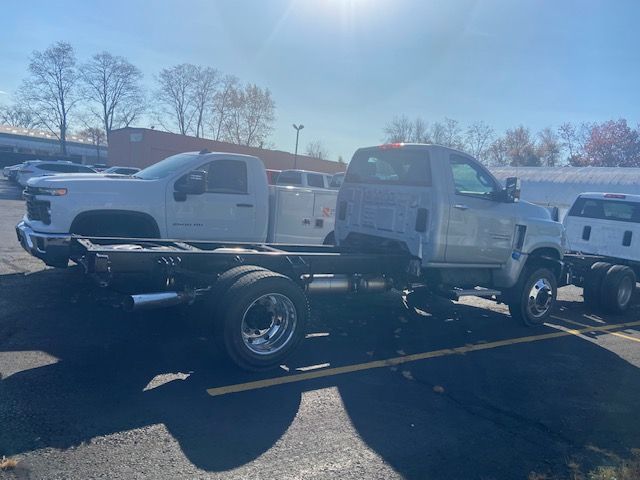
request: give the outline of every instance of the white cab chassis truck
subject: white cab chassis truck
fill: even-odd
[[[636,286],[636,281],[640,274],[640,196],[615,193],[581,193],[576,199],[564,220],[567,238],[567,282],[582,286],[585,303],[594,308],[614,313],[623,313],[628,309],[632,302]]]
[[[464,153],[440,146],[395,144],[361,149],[355,153],[338,196],[334,245],[271,244],[253,241],[187,241],[72,237],[71,254],[100,285],[120,289],[125,307],[132,310],[190,303],[203,296],[208,299],[210,327],[219,345],[238,366],[252,371],[278,367],[304,336],[309,310],[307,295],[316,294],[375,293],[396,289],[405,292],[408,306],[419,305],[426,295],[445,295],[454,299],[467,295],[487,297],[508,304],[512,315],[529,326],[541,325],[551,314],[563,268],[564,237],[562,224],[552,221],[546,209],[517,200],[517,180],[510,179],[505,190],[481,164]],[[143,277],[148,283],[118,281],[131,276]],[[195,211],[187,222],[197,222],[203,211]],[[201,182],[200,175],[188,176],[187,184]],[[26,235],[19,225],[18,236],[28,248]],[[173,189],[165,194],[172,198]]]
[[[262,160],[252,156],[204,152],[176,154],[131,176],[102,174],[44,177],[29,181],[24,193],[27,211],[17,229],[19,237],[29,252],[51,266],[64,267],[69,263],[71,235],[101,237],[154,238],[193,240],[318,244],[323,242],[333,230],[336,196],[335,190],[269,186]]]

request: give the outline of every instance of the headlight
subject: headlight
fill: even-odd
[[[35,193],[38,195],[62,196],[66,195],[68,191],[66,188],[38,188],[38,191]]]

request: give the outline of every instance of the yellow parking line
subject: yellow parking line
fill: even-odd
[[[629,335],[624,334],[617,332],[607,332],[607,334],[633,341],[638,342],[640,343],[640,338],[633,337]],[[584,327],[589,327],[589,325],[574,321],[570,320],[553,317],[558,319],[559,320],[579,326]]]
[[[278,377],[265,379],[256,381],[207,389],[207,393],[212,396],[218,396],[245,391],[327,377],[356,372],[393,366],[416,361],[496,348],[500,347],[551,339],[590,332],[605,331],[617,328],[640,326],[640,320],[621,324],[588,327],[580,329],[570,329],[544,334],[516,338],[452,348],[443,349],[362,363]],[[558,317],[553,317],[559,320],[567,321]]]

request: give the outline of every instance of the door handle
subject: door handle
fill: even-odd
[[[466,205],[462,204],[454,204],[453,207],[460,210],[467,210],[470,208]]]
[[[235,205],[238,207],[247,208],[251,208],[255,206],[252,204],[243,203],[239,203]]]

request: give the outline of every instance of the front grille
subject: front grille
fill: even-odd
[[[37,193],[37,188],[27,186],[24,192],[24,196],[26,200],[27,216],[28,219],[36,221],[40,221],[48,225],[51,223],[51,219],[49,211],[50,206],[50,202],[36,199],[35,196]]]

